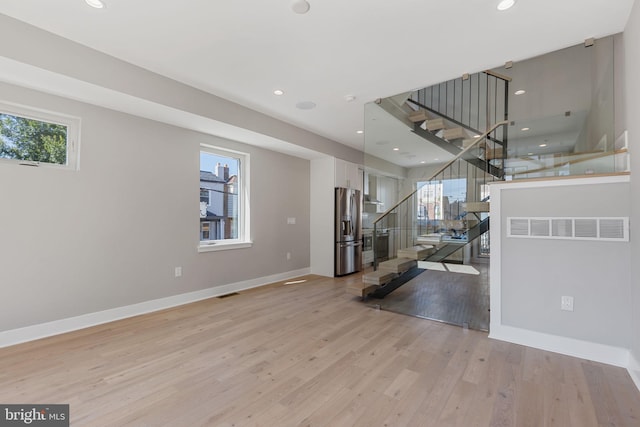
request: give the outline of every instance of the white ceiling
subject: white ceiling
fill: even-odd
[[[312,7],[306,15],[295,14],[291,9],[291,0],[155,0],[106,0],[107,6],[103,11],[88,7],[83,0],[1,0],[0,12],[155,72],[201,89],[355,148],[363,149],[364,136],[355,132],[364,127],[364,104],[374,100],[500,65],[509,60],[517,61],[595,38],[623,31],[634,0],[519,0],[513,8],[505,12],[496,11],[497,0],[308,0]],[[297,109],[296,104],[306,100],[318,105],[312,110]],[[283,89],[285,95],[273,95],[273,89]],[[348,94],[356,97],[351,103],[344,99]]]

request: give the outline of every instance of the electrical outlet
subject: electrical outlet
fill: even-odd
[[[287,224],[292,225],[292,224],[296,224],[296,218],[294,217],[288,217],[287,220]]]
[[[286,254],[286,259],[289,260],[291,259],[291,254],[292,253],[288,252]]]
[[[574,298],[571,296],[562,296],[561,299],[561,310],[568,311],[574,311]]]
[[[175,277],[181,277],[182,275],[182,267],[180,266],[176,267],[175,268]]]

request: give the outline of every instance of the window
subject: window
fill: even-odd
[[[79,132],[79,119],[38,110],[6,103],[0,103],[0,161],[5,162],[12,162],[32,166],[50,166],[77,169],[77,160]]]
[[[237,152],[201,144],[200,157],[200,243],[199,248],[200,252],[247,247],[251,246],[249,230],[249,199],[248,194],[249,154]]]

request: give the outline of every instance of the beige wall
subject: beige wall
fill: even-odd
[[[0,272],[0,332],[12,329],[258,278],[309,268],[309,190],[310,162],[306,160],[70,100],[7,84],[0,84],[0,93],[3,100],[81,117],[82,123],[80,170],[73,171],[0,164],[0,181],[3,185],[0,207],[0,258],[2,265]],[[251,174],[252,248],[204,253],[197,253],[199,226],[199,143],[207,143],[251,153]],[[175,266],[183,266],[183,278],[174,278]],[[287,217],[296,217],[296,225],[287,225]]]

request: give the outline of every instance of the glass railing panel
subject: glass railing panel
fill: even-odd
[[[514,62],[511,68],[500,67],[493,70],[509,77],[511,81],[508,97],[509,117],[509,146],[505,168],[507,179],[559,177],[563,176],[616,173],[624,169],[616,163],[614,153],[620,150],[619,143],[623,129],[616,129],[615,110],[615,53],[616,35],[597,39],[591,47],[580,44],[526,60]]]

